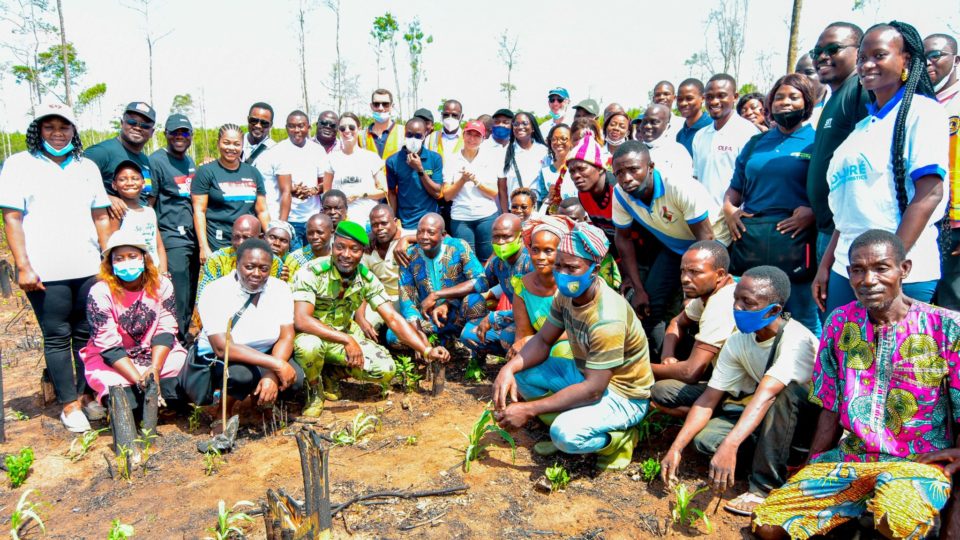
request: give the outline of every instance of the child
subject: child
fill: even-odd
[[[148,206],[140,206],[140,195],[144,185],[144,180],[140,166],[132,161],[127,160],[120,163],[116,168],[112,185],[118,196],[127,206],[127,211],[119,224],[111,218],[111,224],[114,230],[134,230],[142,236],[148,248],[149,254],[161,274],[166,274],[166,257],[154,209]]]

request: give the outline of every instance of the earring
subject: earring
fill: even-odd
[[[905,68],[904,68],[901,74],[901,81],[906,82],[909,76],[909,70]]]

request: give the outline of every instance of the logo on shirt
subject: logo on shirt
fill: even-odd
[[[811,159],[811,155],[809,153],[803,152],[794,152],[790,154],[790,157],[796,158],[802,160],[808,161]]]
[[[857,158],[856,162],[843,165],[841,169],[834,174],[830,180],[830,190],[834,191],[842,185],[849,182],[856,181],[866,181],[868,177],[869,160],[862,152]]]
[[[347,176],[340,179],[340,183],[345,184],[358,184],[362,181],[359,177],[353,176]]]
[[[256,182],[250,178],[244,178],[235,182],[226,182],[219,185],[224,195],[224,200],[229,201],[254,201],[256,198]]]
[[[820,129],[830,129],[832,126],[832,122],[833,118],[832,117],[828,117],[825,121],[823,127]]]
[[[949,135],[952,136],[956,135],[960,126],[960,117],[956,116],[951,116],[949,120]]]
[[[182,197],[189,198],[191,195],[191,188],[192,180],[194,177],[193,173],[188,175],[180,175],[174,177],[174,181],[178,189],[178,195]]]
[[[671,212],[669,210],[666,206],[662,206],[660,214],[662,219],[668,223],[672,223],[675,219],[675,215]]]
[[[716,149],[720,152],[733,152],[734,150],[733,146],[727,145],[718,145]]]

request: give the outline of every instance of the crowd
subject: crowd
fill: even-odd
[[[710,457],[709,483],[724,491],[744,472],[750,488],[725,504],[728,511],[749,516],[760,538],[808,538],[870,512],[878,532],[894,538],[922,538],[937,526],[943,538],[960,531],[950,478],[960,464],[953,423],[960,420],[960,235],[960,109],[957,41],[944,33],[922,38],[908,23],[892,22],[867,29],[839,21],[824,28],[812,50],[764,94],[738,95],[737,81],[728,74],[654,85],[650,105],[633,120],[618,103],[574,102],[562,86],[547,91],[550,118],[540,125],[531,113],[501,109],[466,120],[461,102],[447,99],[438,115],[424,108],[401,124],[389,90],[372,92],[370,126],[351,112],[323,111],[315,124],[300,110],[283,117],[288,138],[278,143],[269,138],[275,110],[263,101],[249,108],[246,130],[232,123],[218,129],[219,158],[198,166],[188,155],[193,127],[185,115],[171,114],[163,124],[166,146],[147,156],[142,152],[158,121],[151,105],[133,101],[123,112],[119,136],[84,150],[73,111],[61,104],[41,105],[27,130],[27,151],[9,157],[0,173],[0,207],[19,278],[43,331],[46,363],[67,430],[82,432],[104,414],[108,389],[119,385],[138,409],[149,381],[157,382],[165,406],[267,404],[279,398],[303,401],[303,416],[319,416],[347,377],[388,387],[396,371],[394,354],[411,354],[423,364],[446,363],[456,351],[478,364],[489,354],[506,358],[491,388],[495,420],[513,430],[537,418],[549,426],[549,438],[534,445],[536,454],[595,454],[600,470],[624,469],[631,461],[641,421],[654,410],[683,419],[682,427],[662,461],[662,479],[674,482],[688,444]],[[218,391],[229,346],[227,396]]]

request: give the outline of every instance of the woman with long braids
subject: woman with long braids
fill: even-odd
[[[915,28],[908,24],[896,21],[871,27],[860,42],[857,69],[863,87],[869,91],[872,103],[867,104],[869,114],[836,150],[828,168],[829,202],[836,228],[813,285],[814,299],[828,312],[855,300],[847,275],[849,247],[856,237],[869,229],[880,229],[895,233],[903,243],[914,266],[902,285],[906,295],[922,302],[930,302],[940,275],[937,221],[943,216],[946,202],[943,185],[948,158],[948,120],[942,107],[933,99],[934,91],[926,71],[923,43]]]
[[[509,212],[509,195],[516,189],[520,187],[534,187],[537,176],[548,151],[536,120],[532,114],[525,112],[518,112],[513,119],[510,141],[506,149],[504,163],[498,182],[498,201],[502,212]]]
[[[84,157],[73,110],[62,104],[46,104],[38,107],[26,135],[26,150],[8,158],[0,174],[0,200],[7,239],[18,271],[18,283],[33,307],[43,336],[47,375],[52,382],[58,402],[62,405],[61,421],[68,430],[79,433],[90,429],[89,419],[101,419],[105,413],[86,392],[87,388],[83,365],[79,353],[89,339],[89,328],[86,316],[87,298],[100,266],[100,252],[111,232],[107,209],[110,205],[97,165]]]

